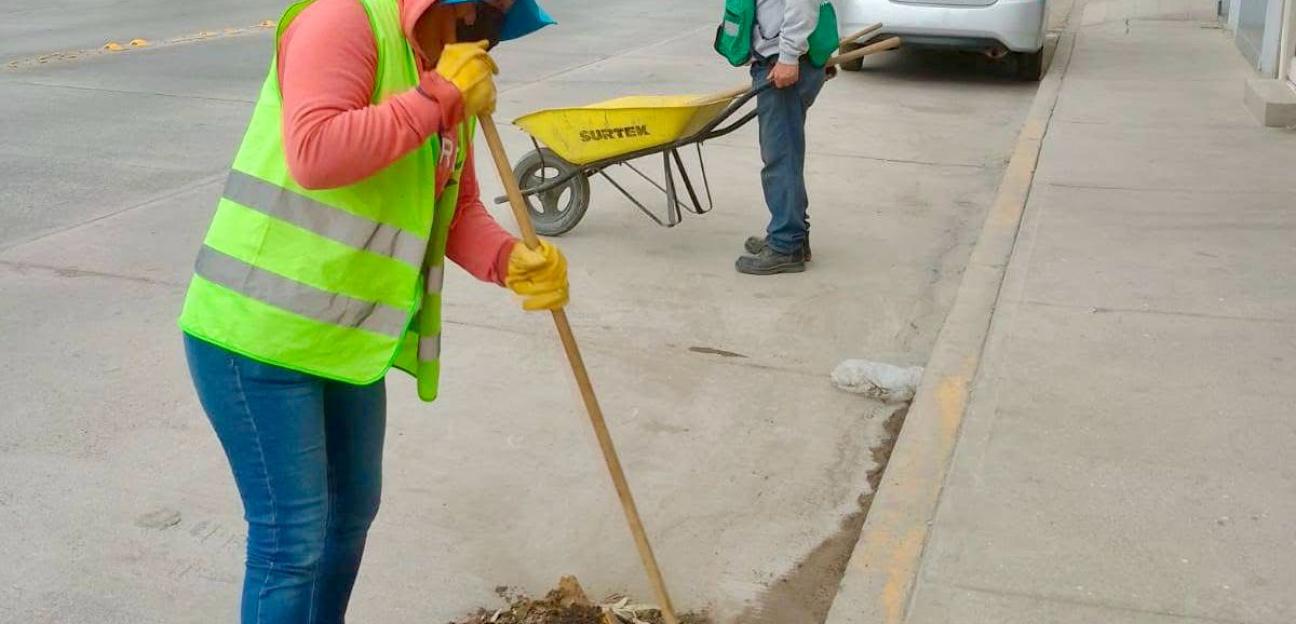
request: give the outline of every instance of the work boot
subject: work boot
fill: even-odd
[[[800,250],[790,254],[782,254],[765,245],[758,253],[740,257],[736,263],[736,270],[741,273],[753,275],[770,275],[784,273],[802,272],[806,269],[804,253]]]
[[[754,255],[759,254],[767,245],[767,238],[759,236],[752,236],[745,241],[744,248],[747,253]],[[803,246],[804,261],[808,262],[812,261],[812,253],[809,240],[809,234],[807,233]]]

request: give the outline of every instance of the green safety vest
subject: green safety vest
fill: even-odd
[[[457,129],[457,145],[436,137],[360,183],[324,190],[306,190],[294,180],[287,167],[282,136],[282,103],[275,56],[198,259],[179,322],[186,333],[259,361],[342,382],[365,385],[380,380],[394,364],[418,377],[420,398],[430,401],[436,398],[440,353],[440,302],[448,234],[457,207],[459,181],[476,124],[469,120]],[[375,38],[378,58],[373,104],[415,87],[420,80],[416,58],[401,29],[398,0],[362,0]],[[439,157],[454,158],[453,174],[440,195],[436,197],[436,170]],[[289,7],[278,25],[278,36],[313,1],[305,0]]]
[[[723,20],[717,29],[714,45],[715,50],[736,67],[745,65],[752,60],[753,48],[753,31],[756,25],[757,0],[726,0]],[[809,35],[807,56],[814,66],[823,67],[839,46],[838,20],[834,5],[828,0],[822,0],[818,21],[815,30]]]

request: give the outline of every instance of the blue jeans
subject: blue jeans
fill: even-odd
[[[361,561],[367,533],[380,505],[381,467],[386,416],[385,382],[362,387],[328,380],[251,360],[186,334],[184,339],[189,366],[200,400],[227,455],[243,504],[248,533],[241,615],[242,624],[319,624],[344,622],[346,608]]]
[[[764,195],[771,217],[767,230],[767,243],[774,251],[785,254],[795,252],[801,248],[809,233],[808,198],[804,176],[806,145],[805,126],[808,112],[826,81],[826,70],[815,67],[805,58],[801,61],[799,82],[785,89],[770,88],[757,96],[757,104],[761,154],[764,165],[761,174]],[[775,59],[758,59],[750,68],[754,85],[767,80]]]

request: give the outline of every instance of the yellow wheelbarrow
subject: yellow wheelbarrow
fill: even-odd
[[[701,149],[704,142],[730,134],[752,121],[758,113],[753,109],[739,115],[746,104],[773,85],[767,82],[710,95],[646,96],[624,97],[585,106],[536,111],[516,119],[514,123],[530,135],[537,147],[515,164],[514,171],[537,232],[553,237],[568,232],[580,222],[590,205],[590,177],[601,175],[659,226],[672,227],[683,221],[683,213],[705,214],[714,206]],[[659,216],[607,173],[608,167],[625,166],[666,195],[665,216]],[[828,68],[900,46],[900,38],[893,37],[829,59]],[[704,206],[679,150],[691,146],[696,148],[706,202]],[[658,182],[630,161],[657,155],[662,157],[664,181]],[[850,44],[882,27],[879,23],[841,40],[842,45]],[[680,185],[687,194],[687,200],[680,199]],[[496,203],[505,203],[508,198],[497,198]]]

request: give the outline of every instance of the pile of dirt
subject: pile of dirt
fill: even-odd
[[[658,607],[648,605],[636,604],[623,596],[610,596],[598,605],[590,600],[574,577],[564,577],[560,582],[558,588],[549,592],[544,598],[536,599],[510,590],[506,587],[497,588],[497,592],[509,605],[505,607],[496,609],[481,609],[470,617],[451,624],[665,624]],[[711,620],[703,614],[680,614],[681,624],[711,624]]]

